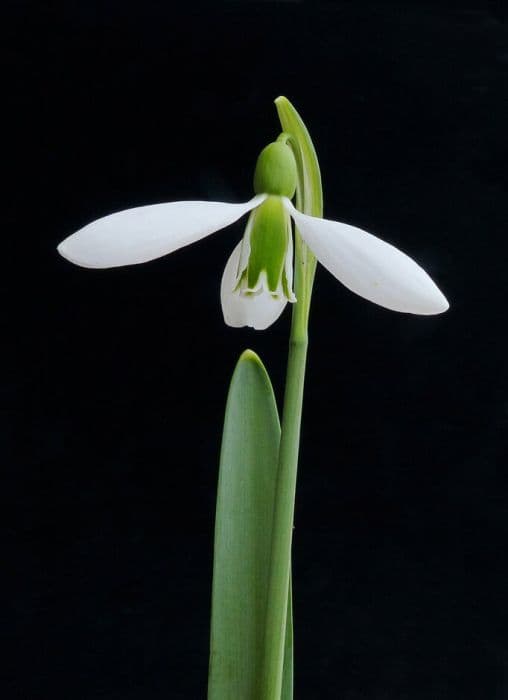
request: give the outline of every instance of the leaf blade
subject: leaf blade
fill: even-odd
[[[239,360],[232,378],[227,404],[221,453],[215,533],[210,660],[208,700],[259,700],[261,685],[266,604],[271,542],[271,531],[280,435],[280,426],[275,399],[268,375],[258,356],[247,350]],[[285,672],[291,677],[285,684],[284,700],[290,700],[292,689],[292,631],[288,622],[288,642],[286,652]]]
[[[286,621],[286,630],[284,648],[283,671],[282,681],[281,700],[293,700],[294,671],[293,648],[294,644],[293,631],[293,617],[292,594],[292,578],[290,573],[290,577],[288,593],[288,603]]]

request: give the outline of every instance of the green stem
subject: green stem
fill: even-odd
[[[293,308],[282,422],[278,472],[275,499],[265,636],[262,700],[280,700],[282,687],[284,646],[291,561],[291,549],[304,384],[308,339],[307,331],[312,287],[316,262],[314,257],[296,231],[295,260],[295,290],[297,301]],[[309,135],[300,117],[286,98],[278,97],[276,103],[283,131],[290,135],[289,142],[294,151],[298,166],[297,207],[306,213],[322,216],[322,191],[318,161]]]

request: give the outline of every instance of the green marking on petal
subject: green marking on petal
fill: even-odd
[[[282,276],[282,287],[284,296],[291,302],[295,302],[296,299],[289,283],[285,270],[284,269]]]

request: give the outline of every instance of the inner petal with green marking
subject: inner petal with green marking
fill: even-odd
[[[293,266],[293,249],[290,217],[279,196],[270,195],[261,205],[251,212],[242,242],[242,248],[235,291],[239,291],[242,296],[249,296],[267,292],[275,299],[285,298],[291,302],[297,301],[292,290]]]

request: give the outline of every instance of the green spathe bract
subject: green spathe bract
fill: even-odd
[[[257,160],[254,177],[254,190],[256,194],[269,194],[285,196],[291,199],[294,196],[297,182],[297,168],[295,159],[291,148],[283,141],[278,141],[269,144],[261,152]]]
[[[255,352],[247,350],[240,357],[231,381],[226,410],[221,453],[215,531],[211,637],[208,700],[261,700],[263,646],[265,631],[269,564],[272,535],[271,527],[273,512],[280,433],[279,419],[273,391],[267,372]],[[292,700],[292,641],[291,610],[289,606],[285,646],[282,700]]]

